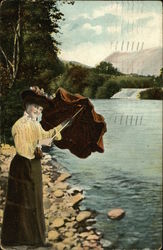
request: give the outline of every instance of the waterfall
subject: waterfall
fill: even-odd
[[[147,90],[144,88],[145,89],[139,88],[122,88],[121,91],[120,91],[112,96],[111,98],[126,99],[139,99],[139,93],[142,91]]]

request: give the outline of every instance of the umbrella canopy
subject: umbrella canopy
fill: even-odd
[[[68,92],[62,88],[58,88],[55,98],[50,101],[51,105],[43,111],[43,115],[41,124],[44,129],[48,130],[70,118],[74,116],[71,126],[67,127],[61,132],[62,136],[62,140],[58,141],[52,141],[56,146],[62,149],[69,149],[71,153],[72,153],[81,158],[85,158],[89,156],[93,152],[104,152],[103,135],[106,131],[106,124],[102,115],[96,113],[93,105],[89,99],[85,97],[78,94],[72,94]],[[79,112],[76,116],[73,115]]]

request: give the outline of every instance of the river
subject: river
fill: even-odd
[[[161,199],[162,171],[162,101],[150,100],[145,100],[111,99],[109,100],[92,100],[96,111],[104,116],[107,126],[107,132],[104,136],[104,141],[105,153],[94,153],[86,159],[80,159],[73,155],[67,150],[61,150],[55,147],[52,148],[50,153],[54,155],[61,164],[73,175],[69,181],[72,185],[76,185],[82,187],[86,198],[81,202],[81,209],[92,209],[98,211],[95,227],[102,232],[104,238],[108,244],[107,250],[115,248],[122,249],[158,249],[161,244],[162,218]],[[116,207],[123,208],[126,213],[125,217],[119,221],[113,221],[107,218],[107,212]]]

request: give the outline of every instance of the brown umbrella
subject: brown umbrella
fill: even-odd
[[[61,123],[64,125],[70,120],[71,123],[62,130],[62,140],[58,141],[52,141],[56,146],[62,149],[69,149],[71,153],[72,153],[81,158],[85,158],[89,156],[93,152],[104,152],[103,139],[103,135],[106,131],[106,124],[102,115],[96,113],[93,105],[88,98],[85,97],[78,94],[72,94],[68,92],[64,88],[59,88],[56,93],[56,96],[50,101],[51,105],[44,110],[41,124],[46,131]]]

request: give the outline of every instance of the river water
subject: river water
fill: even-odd
[[[161,199],[162,171],[162,101],[144,100],[111,99],[109,100],[92,100],[95,107],[96,112],[103,115],[107,124],[107,132],[104,136],[104,141],[105,153],[94,153],[86,159],[80,159],[73,155],[67,150],[63,150],[53,147],[50,153],[54,155],[61,164],[72,174],[72,178],[68,181],[73,185],[81,186],[84,190],[85,198],[81,203],[81,209],[92,209],[98,211],[95,227],[102,232],[107,244],[106,249],[158,249],[161,244],[162,218]],[[107,218],[107,212],[112,209],[117,207],[123,208],[126,213],[125,217],[119,221],[113,221]]]

